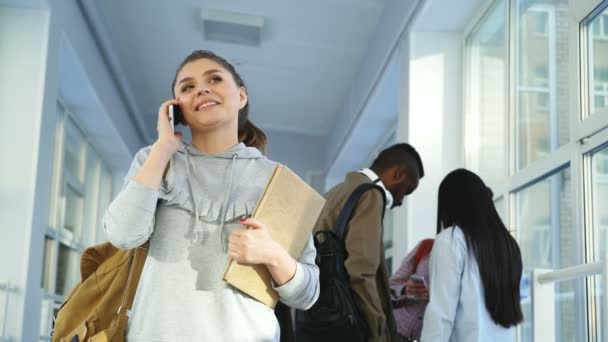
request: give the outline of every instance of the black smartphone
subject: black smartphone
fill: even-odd
[[[183,114],[179,105],[170,105],[169,108],[169,120],[174,130],[176,126],[183,123]]]

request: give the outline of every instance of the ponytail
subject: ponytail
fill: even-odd
[[[266,148],[267,138],[264,132],[254,125],[251,121],[247,119],[244,123],[239,122],[238,137],[239,142],[241,142],[250,147],[254,147],[261,151],[265,156],[266,152]]]

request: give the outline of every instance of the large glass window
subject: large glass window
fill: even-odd
[[[555,270],[576,265],[581,262],[580,254],[577,244],[577,233],[574,227],[572,202],[571,175],[569,167],[560,171],[537,182],[515,193],[516,234],[521,250],[525,269],[536,269]],[[556,341],[572,341],[577,339],[577,327],[584,324],[584,317],[577,318],[575,308],[584,301],[584,295],[574,280],[555,284],[555,318],[551,321],[555,330]],[[523,318],[530,327],[531,302],[526,302],[523,310],[529,314]],[[527,337],[523,333],[522,340],[529,340]]]
[[[506,83],[508,74],[507,63],[507,45],[505,25],[506,6],[505,1],[497,1],[488,12],[484,18],[468,37],[466,42],[467,62],[467,123],[466,132],[467,146],[467,164],[494,188],[505,180],[507,173],[505,133],[507,106],[507,93]]]
[[[590,24],[590,30],[588,31],[589,59],[590,72],[589,73],[589,96],[588,100],[590,113],[593,114],[608,108],[608,6],[604,11],[593,19]]]
[[[591,185],[592,193],[591,197],[592,219],[594,241],[593,251],[594,259],[598,261],[605,260],[608,256],[608,145],[591,155]],[[595,315],[591,317],[592,321],[591,327],[595,330],[597,336],[602,336],[602,329],[608,329],[608,327],[603,327],[601,323],[606,314],[602,305],[606,294],[602,293],[605,279],[599,275],[590,279],[591,289],[593,296],[591,307],[594,309]]]
[[[533,269],[551,271],[601,260],[608,254],[608,209],[608,174],[608,89],[608,0],[495,0],[467,34],[465,40],[466,62],[465,103],[466,131],[465,138],[466,166],[480,174],[497,193],[495,202],[501,217],[506,218],[520,245],[526,273]],[[555,311],[540,322],[532,322],[532,314],[544,309],[534,306],[533,299],[528,295],[521,297],[525,320],[519,329],[519,341],[531,341],[535,328],[546,328],[549,323],[557,341],[597,340],[606,313],[600,304],[605,295],[602,276],[582,276],[573,280],[557,281],[553,288]],[[484,75],[493,74],[502,76],[504,83],[484,84]],[[493,46],[492,34],[500,31],[503,40]],[[493,99],[492,106],[484,107],[485,99]],[[495,68],[485,69],[493,61]],[[500,111],[505,103],[509,111]],[[492,95],[494,91],[500,91],[501,95]],[[501,59],[490,52],[500,53]]]
[[[516,46],[516,59],[515,63],[516,73],[516,169],[524,168],[530,163],[541,158],[569,141],[569,86],[570,78],[568,60],[569,42],[568,38],[570,17],[568,11],[568,0],[543,1],[545,0],[515,0],[517,14],[515,18]]]
[[[592,189],[593,224],[595,237],[594,254],[597,260],[604,260],[608,255],[608,147],[605,147],[592,155],[591,169]]]
[[[50,211],[47,230],[45,236],[41,285],[43,292],[41,311],[40,340],[50,340],[50,333],[52,317],[56,313],[64,298],[80,279],[79,267],[80,255],[84,248],[103,239],[100,226],[101,214],[110,202],[112,189],[111,174],[76,123],[65,108],[58,106],[58,116],[59,120],[56,131],[55,163],[51,187]]]

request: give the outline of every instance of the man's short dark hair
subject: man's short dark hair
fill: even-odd
[[[371,165],[371,169],[377,173],[392,167],[399,166],[404,167],[409,171],[417,175],[419,179],[424,177],[424,168],[419,154],[412,146],[406,143],[398,143],[387,148],[380,152],[378,156]]]

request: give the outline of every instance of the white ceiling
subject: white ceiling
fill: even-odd
[[[463,32],[469,22],[474,15],[487,4],[489,0],[459,0],[455,2],[452,0],[428,0],[413,26],[412,31],[425,32]]]
[[[187,54],[196,49],[212,50],[234,63],[248,86],[252,120],[262,128],[324,136],[328,134],[342,103],[363,61],[365,51],[383,10],[385,0],[335,0],[285,1],[263,0],[256,1],[238,0],[177,1],[155,0],[108,0],[104,1],[82,0],[81,4],[115,72],[134,108],[143,131],[149,139],[154,131],[158,105],[171,96],[170,87],[176,67]],[[205,41],[200,16],[204,9],[221,10],[262,16],[266,19],[260,47],[255,47]]]

